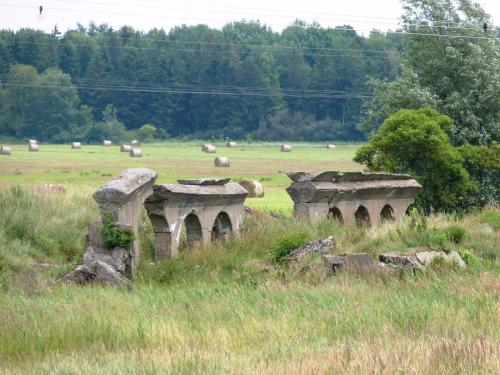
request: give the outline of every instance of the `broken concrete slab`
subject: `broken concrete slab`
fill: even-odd
[[[312,253],[325,254],[331,251],[336,245],[335,239],[331,236],[318,240],[312,241],[307,244],[296,249],[291,252],[282,259],[286,262],[297,261]]]
[[[421,269],[422,265],[414,253],[402,253],[390,252],[392,253],[387,253],[379,255],[380,262],[391,265],[404,268]]]
[[[105,263],[113,267],[117,271],[123,274],[125,270],[129,257],[128,251],[124,249],[118,247],[111,250],[92,246],[86,248],[83,258],[83,264],[89,264],[98,261]]]
[[[92,262],[80,265],[59,279],[58,282],[65,283],[69,283],[84,284],[96,282],[112,286],[130,286],[131,284],[130,280],[126,278],[120,273],[117,271],[110,265],[98,260]]]
[[[453,263],[457,264],[461,268],[466,268],[466,264],[457,252],[453,251],[449,253],[433,251],[426,251],[424,252],[420,252],[415,254],[417,259],[421,264],[425,266],[429,266],[437,257],[442,257],[446,263]]]
[[[375,269],[378,265],[369,254],[365,253],[350,253],[346,254],[342,254],[338,256],[326,255],[322,256],[327,267],[334,270],[344,268],[355,271],[365,271],[371,269]]]

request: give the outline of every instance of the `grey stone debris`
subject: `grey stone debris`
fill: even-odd
[[[214,160],[214,166],[217,167],[230,167],[230,162],[228,158],[226,157],[216,157]]]
[[[381,254],[378,259],[385,264],[397,267],[415,269],[424,269],[432,263],[436,258],[441,257],[448,263],[455,263],[461,268],[466,268],[466,264],[457,252],[453,251],[448,254],[444,252],[432,251],[419,251],[421,252],[399,253],[391,253]]]
[[[341,223],[355,222],[363,226],[370,226],[382,222],[402,219],[408,207],[414,200],[417,193],[422,186],[408,175],[383,173],[345,172],[328,171],[315,176],[305,172],[291,172],[287,175],[294,181],[286,190],[294,202],[294,216],[301,218],[305,218],[312,222],[316,222],[326,218],[332,218]]]
[[[232,233],[238,233],[243,221],[244,211],[243,204],[248,193],[245,189],[238,184],[229,182],[229,179],[201,179],[197,180],[181,180],[179,184],[154,185],[154,193],[146,199],[144,206],[153,225],[155,240],[156,259],[163,259],[177,256],[179,245],[181,229],[184,224],[186,230],[187,244],[190,248],[196,243],[205,244],[215,239],[227,239]]]
[[[337,270],[343,268],[353,271],[363,271],[374,270],[379,266],[368,253],[351,253],[349,254],[344,254],[336,256],[328,255],[324,255],[323,258],[326,265],[329,269]]]
[[[85,284],[95,282],[101,283],[112,286],[130,286],[131,284],[130,280],[126,278],[112,266],[102,261],[97,260],[80,265],[59,279],[58,282],[67,283]]]
[[[331,251],[336,245],[335,239],[331,236],[318,240],[312,241],[305,245],[294,250],[284,257],[283,260],[288,262],[291,261],[297,261],[301,259],[310,254],[314,253],[325,254]]]
[[[11,155],[12,151],[11,152],[11,147],[7,146],[0,146],[0,155]]]
[[[261,183],[257,181],[253,180],[243,180],[238,183],[243,187],[249,192],[248,198],[260,198],[264,197],[264,189]]]

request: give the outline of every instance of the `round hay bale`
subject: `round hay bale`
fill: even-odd
[[[71,148],[74,149],[81,149],[81,143],[79,142],[72,142],[71,144]]]
[[[239,182],[239,186],[240,185],[246,189],[249,193],[248,197],[251,198],[260,198],[264,197],[264,190],[262,185],[260,182],[253,180],[243,180]]]
[[[130,157],[138,158],[142,157],[142,153],[141,149],[136,149],[132,148],[130,151]]]
[[[28,142],[28,144],[38,144],[37,140],[31,139],[29,139]]]
[[[203,144],[202,147],[202,152],[206,152],[206,147],[210,144]]]
[[[11,152],[11,147],[5,146],[0,146],[0,154],[3,155],[11,155],[12,151]]]
[[[132,140],[131,142],[131,146],[139,146],[141,145],[140,141],[136,140]]]
[[[336,147],[336,145],[334,144],[329,144],[325,147],[328,149],[335,149]]]
[[[235,148],[237,146],[236,142],[232,141],[228,141],[230,142],[226,142],[228,143],[226,144],[228,148]]]
[[[226,157],[216,157],[214,161],[214,166],[217,167],[230,167],[230,163],[228,158]]]
[[[132,149],[133,148],[129,145],[123,145],[123,143],[120,147],[120,151],[123,152],[130,152]]]
[[[39,150],[39,145],[34,143],[30,143],[28,149],[31,152],[38,152]]]
[[[216,153],[216,147],[214,145],[208,144],[205,147],[205,152],[208,153]]]
[[[281,146],[281,152],[291,152],[292,150],[292,146],[288,144],[284,144],[282,145]]]
[[[112,141],[108,140],[103,140],[103,146],[108,147],[112,145]]]

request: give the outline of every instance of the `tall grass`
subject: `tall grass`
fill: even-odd
[[[227,241],[183,251],[177,259],[154,263],[152,231],[146,216],[141,219],[140,237],[142,253],[139,275],[132,291],[100,287],[50,286],[35,293],[24,293],[14,287],[0,292],[0,373],[66,374],[89,373],[104,374],[311,373],[412,373],[417,374],[498,373],[500,352],[499,257],[500,230],[486,222],[499,213],[494,208],[460,218],[439,215],[428,218],[425,226],[414,226],[411,221],[368,229],[344,226],[328,221],[313,225],[287,217],[274,217],[263,212],[247,219],[242,234]],[[14,187],[0,191],[0,282],[16,274],[18,268],[29,269],[33,260],[64,264],[78,259],[87,224],[97,216],[96,208],[88,198],[80,195],[41,195],[30,190]],[[481,260],[479,266],[462,271],[449,267],[434,267],[425,273],[390,276],[381,274],[359,275],[344,273],[329,274],[316,256],[292,267],[276,262],[274,250],[298,233],[303,238],[318,239],[332,234],[338,242],[332,253],[365,251],[373,255],[388,251],[410,251],[412,247],[457,249]],[[465,234],[449,236],[456,226],[465,229]],[[55,277],[50,274],[38,276],[49,282]]]

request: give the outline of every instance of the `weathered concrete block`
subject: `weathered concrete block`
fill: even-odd
[[[307,244],[296,249],[291,252],[282,259],[285,261],[296,261],[301,259],[310,254],[314,253],[325,254],[331,251],[336,245],[335,239],[331,236],[318,240],[312,241]]]
[[[156,258],[161,259],[175,257],[178,253],[181,228],[185,225],[188,245],[192,246],[197,242],[204,244],[216,239],[226,239],[233,233],[237,233],[243,221],[244,211],[243,204],[248,192],[237,183],[229,183],[229,179],[200,179],[198,180],[185,180],[178,184],[154,185],[154,194],[147,198],[144,204],[152,223],[155,237],[155,244]]]
[[[101,261],[94,261],[92,262],[83,264],[78,266],[58,280],[58,282],[67,283],[84,284],[96,282],[112,286],[130,286],[131,282],[120,273],[114,269],[111,265]]]
[[[93,196],[95,200],[99,205],[102,221],[108,213],[116,220],[118,225],[122,225],[130,227],[137,238],[138,234],[140,213],[142,209],[145,199],[153,193],[153,186],[156,180],[157,176],[156,172],[143,168],[127,169],[118,177],[104,185],[95,192]],[[125,274],[133,279],[139,259],[139,244],[136,238],[130,250],[130,261]]]
[[[380,222],[395,220],[401,220],[404,216],[407,208],[414,200],[417,193],[422,187],[408,175],[384,173],[343,172],[329,171],[316,176],[303,172],[292,172],[287,175],[294,181],[286,190],[294,202],[294,212],[296,217],[303,217],[313,222],[328,218],[332,218],[341,223],[346,223],[354,221],[359,225],[366,226],[374,225]]]

